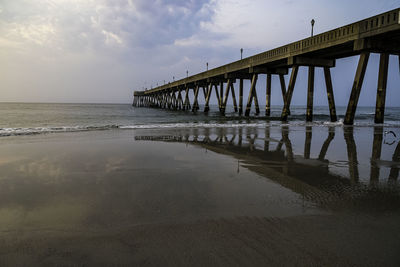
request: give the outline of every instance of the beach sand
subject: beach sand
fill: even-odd
[[[398,184],[398,140],[383,133],[388,129],[365,127],[352,128],[334,127],[284,127],[250,128],[119,130],[48,134],[0,138],[0,266],[294,266],[400,266],[400,192]]]

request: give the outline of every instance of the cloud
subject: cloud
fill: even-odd
[[[301,1],[237,0],[69,0],[0,0],[0,71],[4,76],[0,81],[1,92],[0,101],[43,101],[80,102],[130,102],[133,88],[149,87],[171,80],[174,75],[176,79],[185,77],[187,69],[192,74],[205,70],[206,61],[211,68],[239,58],[239,49],[244,47],[244,55],[247,56],[309,36],[311,17],[316,20],[315,31],[320,32],[397,7],[396,1],[379,1],[368,0],[363,2],[363,9],[358,8],[359,3],[349,1],[307,0]]]

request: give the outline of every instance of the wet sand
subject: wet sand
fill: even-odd
[[[291,127],[282,126],[264,129],[242,128],[147,130],[118,130],[0,138],[0,266],[205,266],[350,266],[398,266],[400,262],[400,194],[398,183],[398,140],[384,134],[384,129],[365,128]]]

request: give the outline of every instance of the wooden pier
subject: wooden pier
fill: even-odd
[[[266,106],[265,115],[269,118],[271,107],[271,83],[272,75],[279,76],[282,96],[284,104],[281,115],[281,120],[286,121],[290,115],[290,106],[299,67],[308,67],[308,80],[306,121],[312,121],[313,117],[314,79],[315,67],[323,68],[330,113],[330,118],[333,123],[337,119],[333,89],[330,69],[335,67],[336,59],[359,55],[359,60],[344,120],[344,124],[353,124],[357,106],[370,53],[380,53],[380,59],[376,100],[375,123],[383,123],[384,119],[385,100],[389,61],[389,55],[397,55],[400,68],[400,8],[382,14],[326,32],[283,46],[188,77],[150,90],[134,92],[133,106],[141,106],[163,108],[179,110],[191,110],[195,112],[199,110],[199,96],[201,87],[205,102],[204,112],[209,112],[209,103],[214,91],[221,114],[224,116],[229,95],[231,95],[235,111],[249,117],[253,103],[256,115],[260,114],[256,85],[260,74],[266,74]],[[243,83],[246,79],[251,81],[246,107],[243,107]],[[236,99],[235,86],[238,79],[239,83],[238,104]],[[291,68],[289,83],[286,88],[284,76],[289,74]],[[190,104],[189,93],[193,95],[193,100]]]

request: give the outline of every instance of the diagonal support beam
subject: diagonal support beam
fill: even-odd
[[[205,104],[204,111],[206,114],[209,110],[209,101],[211,96],[212,88],[213,87],[212,83],[209,83],[207,91],[206,101]]]
[[[224,96],[223,102],[220,109],[221,113],[221,114],[225,114],[226,106],[228,98],[231,85],[231,79],[228,79],[226,88]]]
[[[282,110],[281,120],[286,122],[289,114],[290,105],[292,97],[295,84],[299,67],[296,65],[294,66],[293,66],[289,83],[288,89],[285,95],[283,111]]]
[[[330,70],[329,68],[324,68],[324,73],[326,86],[328,102],[329,106],[331,123],[332,122],[336,122],[337,120],[336,110],[334,96],[332,82]]]
[[[192,112],[194,112],[198,110],[198,99],[199,89],[200,89],[199,85],[196,85],[196,86],[194,90],[194,99],[193,101]]]
[[[249,116],[250,114],[251,107],[254,93],[255,90],[256,92],[256,85],[258,76],[256,73],[254,74],[253,75],[250,90],[247,103],[245,114],[245,116]]]
[[[232,82],[231,85],[231,90],[233,103],[234,107],[234,111],[237,112],[238,112],[238,108],[235,94],[234,84]]]
[[[348,125],[352,125],[354,121],[354,118],[359,98],[360,93],[368,62],[369,56],[369,52],[363,52],[360,56],[358,65],[353,85],[345,117],[344,124]]]

